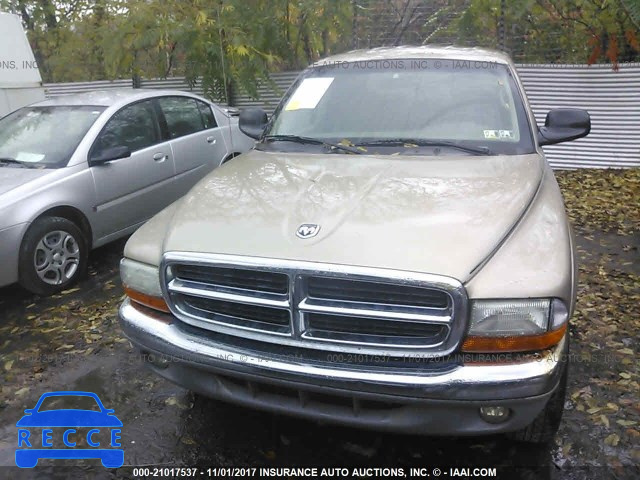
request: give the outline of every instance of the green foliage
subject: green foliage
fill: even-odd
[[[615,64],[620,61],[638,61],[640,54],[638,27],[633,21],[633,12],[640,9],[640,3],[633,0],[605,0],[516,0],[505,2],[504,20],[506,31],[506,48],[517,61],[532,63],[585,63],[608,62]],[[498,26],[501,13],[501,0],[472,0],[470,6],[451,28],[458,31],[460,43],[499,47]]]
[[[405,44],[450,43],[499,47],[500,0],[185,0],[178,2],[162,0],[0,0],[0,10],[14,12],[21,16],[45,81],[80,81],[113,78],[186,76],[192,83],[201,78],[206,94],[225,101],[232,89],[240,89],[257,97],[257,81],[266,80],[268,71],[299,69],[320,58],[356,47]],[[569,63],[635,61],[640,59],[640,36],[637,25],[640,5],[637,0],[505,0],[506,49],[520,62],[565,62]]]
[[[103,44],[108,76],[117,76],[124,72],[145,77],[163,77],[173,75],[184,75],[193,82],[201,76],[205,92],[213,98],[225,100],[230,89],[239,88],[256,97],[256,79],[266,79],[268,71],[276,69],[297,69],[330,52],[334,47],[345,48],[340,43],[342,33],[349,30],[348,3],[335,0],[311,1],[279,0],[275,2],[226,0],[219,1],[191,0],[176,4],[160,0],[131,0],[122,3],[127,15],[120,15],[108,27]]]
[[[636,27],[640,29],[640,0],[622,0],[623,7],[625,8]]]

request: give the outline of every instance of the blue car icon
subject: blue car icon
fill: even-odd
[[[120,438],[122,423],[114,414],[114,409],[106,409],[99,398],[95,393],[76,391],[47,392],[41,396],[34,408],[25,410],[25,415],[17,422],[18,432],[18,447],[15,453],[16,465],[23,468],[31,468],[36,466],[39,459],[99,459],[106,468],[118,468],[124,464],[124,453],[119,442]],[[76,448],[76,444],[86,438],[87,448]],[[104,440],[105,430],[107,430],[109,440],[107,449]],[[36,428],[43,428],[41,437],[31,429]],[[88,431],[82,436],[78,429]],[[67,408],[70,403],[79,408]],[[62,403],[65,408],[55,408]],[[57,433],[54,439],[54,427]]]

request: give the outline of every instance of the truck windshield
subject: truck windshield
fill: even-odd
[[[105,107],[97,106],[49,106],[45,107],[26,107],[18,110],[0,120],[0,165],[16,165],[40,167],[58,167],[65,166],[78,145],[91,126],[103,111]]]
[[[435,59],[405,59],[368,61],[314,65],[302,74],[280,103],[265,134],[266,139],[276,144],[279,136],[295,136],[318,139],[328,143],[357,146],[363,151],[392,154],[396,152],[422,154],[435,148],[440,152],[474,155],[494,153],[505,154],[533,153],[535,149],[524,104],[515,81],[506,65],[498,63]]]

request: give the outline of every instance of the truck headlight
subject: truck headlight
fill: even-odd
[[[159,269],[154,266],[132,260],[127,258],[123,258],[120,263],[120,274],[126,295],[133,301],[148,307],[165,312],[169,312],[169,308],[162,296],[160,281]]]
[[[568,311],[562,300],[556,299],[522,299],[520,300],[475,300],[471,302],[471,320],[468,335],[463,344],[462,351],[478,353],[503,352],[517,352],[542,350],[557,344],[563,337],[567,329]]]

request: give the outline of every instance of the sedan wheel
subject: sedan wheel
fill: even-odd
[[[69,232],[58,230],[47,234],[37,243],[34,255],[34,267],[39,277],[46,283],[52,285],[59,285],[72,279],[77,271],[80,260],[80,249],[77,241]]]
[[[41,295],[49,295],[65,289],[79,278],[86,268],[88,248],[86,239],[82,232],[73,222],[61,217],[46,217],[37,220],[30,226],[23,240],[20,250],[20,282],[26,289]]]

